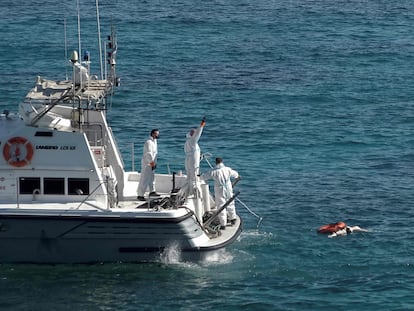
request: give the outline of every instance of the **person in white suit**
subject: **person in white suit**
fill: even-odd
[[[200,123],[199,127],[191,129],[189,133],[187,133],[186,137],[186,141],[184,146],[185,156],[186,154],[185,162],[185,166],[187,177],[188,184],[190,187],[195,185],[196,180],[199,173],[200,163],[200,148],[198,142],[202,134],[206,121],[205,116]]]
[[[157,141],[159,137],[160,133],[158,129],[153,129],[150,134],[150,137],[146,141],[143,148],[143,155],[141,161],[141,168],[140,179],[137,191],[137,199],[141,201],[145,201],[144,195],[145,191],[149,188],[149,197],[157,197],[160,195],[155,192],[155,183],[154,172],[156,168],[157,155],[158,151],[157,146]]]
[[[232,185],[231,178],[240,178],[239,173],[231,168],[224,165],[222,158],[216,158],[216,166],[211,170],[201,175],[201,179],[205,180],[214,179],[214,189],[216,208],[218,209],[224,205],[233,195],[233,189]],[[221,229],[224,229],[227,224],[227,218],[231,225],[235,224],[236,218],[235,204],[233,200],[218,216],[220,221]]]

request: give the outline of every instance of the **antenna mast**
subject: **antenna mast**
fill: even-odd
[[[82,55],[81,52],[81,36],[80,19],[80,9],[79,0],[77,0],[77,7],[78,23],[78,54],[79,56]]]
[[[64,50],[64,55],[65,75],[66,80],[68,80],[68,67],[67,63],[68,59],[67,44],[67,35],[66,22],[66,18],[64,18],[64,46],[65,52]]]
[[[96,0],[96,9],[97,21],[98,37],[99,51],[100,67],[101,79],[103,79],[103,65],[102,46],[101,39],[100,24],[99,9],[99,5],[98,0]]]

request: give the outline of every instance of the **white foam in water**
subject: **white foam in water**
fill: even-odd
[[[231,253],[226,251],[225,249],[221,249],[212,253],[205,257],[201,264],[204,266],[221,264],[219,265],[231,263],[233,261],[233,257]]]
[[[160,255],[160,262],[167,265],[177,264],[181,265],[182,264],[188,265],[188,264],[192,265],[193,263],[183,262],[181,254],[181,249],[177,243],[173,243],[164,249],[164,250]],[[219,265],[227,264],[233,262],[233,255],[229,252],[224,249],[219,249],[203,258],[201,262],[197,263],[202,266]]]
[[[167,264],[176,264],[181,262],[181,250],[179,247],[177,243],[174,243],[165,248],[163,252],[160,255],[160,259],[162,263]]]

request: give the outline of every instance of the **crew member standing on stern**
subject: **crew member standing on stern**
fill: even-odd
[[[158,129],[153,129],[150,134],[150,137],[146,141],[143,148],[143,154],[141,162],[141,170],[140,179],[137,191],[137,199],[141,201],[145,201],[144,194],[148,187],[149,189],[149,197],[155,197],[160,195],[155,192],[155,183],[154,172],[156,168],[157,152],[157,141],[159,137],[160,133]]]
[[[187,176],[187,180],[190,190],[192,186],[194,189],[197,178],[198,173],[199,175],[200,161],[200,148],[198,142],[201,136],[204,127],[206,122],[206,118],[204,117],[201,122],[198,128],[194,128],[190,130],[186,137],[186,141],[184,147],[186,157],[185,162],[185,167]]]
[[[216,158],[216,165],[213,169],[207,172],[200,176],[204,180],[213,179],[215,183],[214,184],[214,189],[216,208],[218,209],[224,205],[233,195],[233,189],[232,185],[231,178],[235,178],[240,179],[238,172],[230,168],[225,166],[222,158]],[[219,218],[221,229],[224,229],[227,224],[227,218],[232,226],[236,221],[235,205],[234,200],[219,214]]]

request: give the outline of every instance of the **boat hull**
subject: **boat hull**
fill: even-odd
[[[229,228],[223,236],[210,239],[195,219],[191,211],[174,217],[150,217],[145,214],[141,216],[109,215],[82,215],[82,213],[69,215],[37,214],[24,213],[23,215],[7,214],[0,215],[0,262],[5,263],[85,263],[108,262],[158,262],[165,256],[172,252],[176,254],[179,260],[188,261],[196,261],[205,259],[209,255],[233,242],[241,234],[241,224],[239,218],[237,225]]]

